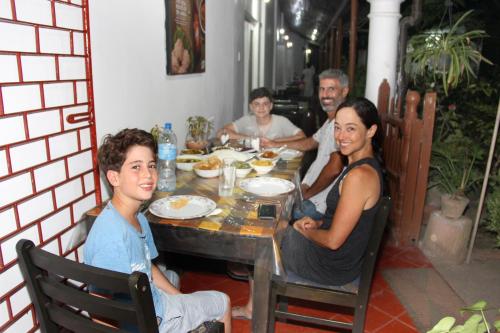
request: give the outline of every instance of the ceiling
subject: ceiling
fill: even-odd
[[[331,26],[335,24],[340,16],[344,15],[349,8],[350,0],[280,0],[279,5],[284,17],[284,21],[286,28],[293,31],[301,36],[314,42],[320,42],[326,35]],[[312,37],[315,29],[317,29],[316,38]]]

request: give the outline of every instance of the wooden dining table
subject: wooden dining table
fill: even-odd
[[[269,303],[271,278],[273,274],[284,275],[279,249],[280,236],[290,220],[292,207],[297,195],[296,191],[273,196],[259,196],[245,191],[238,186],[242,179],[237,179],[233,195],[223,197],[218,195],[218,178],[201,178],[193,172],[177,170],[177,179],[176,190],[172,193],[155,192],[154,200],[171,195],[195,195],[211,198],[222,211],[216,215],[190,219],[167,219],[156,216],[148,211],[144,211],[149,222],[158,251],[164,251],[185,254],[253,265],[253,280],[254,278],[252,332],[257,333],[266,332],[269,319]],[[298,184],[301,156],[289,161],[280,160],[272,171],[264,176],[285,179]],[[277,208],[277,219],[258,219],[257,209],[260,204],[274,204]],[[96,207],[87,213],[87,218],[95,219],[102,208]],[[252,171],[245,179],[251,177],[259,177]]]

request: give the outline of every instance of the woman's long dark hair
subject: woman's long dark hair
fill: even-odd
[[[367,99],[362,97],[348,99],[340,105],[337,110],[340,110],[345,107],[353,108],[366,128],[369,129],[373,125],[377,126],[376,132],[372,138],[372,145],[374,156],[379,163],[382,169],[383,180],[384,184],[384,195],[387,195],[388,187],[386,183],[387,175],[383,159],[382,151],[384,136],[380,119],[377,108],[372,102]]]

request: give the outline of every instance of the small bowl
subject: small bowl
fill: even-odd
[[[269,160],[274,161],[278,159],[279,159],[279,154],[272,150],[268,150],[263,152],[258,155],[258,158],[262,160]]]
[[[236,177],[239,178],[243,178],[247,176],[250,172],[253,169],[251,168],[246,168],[244,169],[236,169]]]
[[[277,161],[273,160],[256,160],[249,163],[259,176],[260,175],[269,173],[274,167]]]
[[[194,164],[201,162],[204,158],[199,155],[178,155],[176,159],[176,165],[179,170],[186,171],[192,171],[193,169]]]
[[[181,149],[181,154],[184,155],[203,155],[204,153],[204,151],[199,149],[183,149],[182,151]]]
[[[218,177],[220,173],[221,168],[213,169],[207,169],[209,170],[199,169],[193,166],[193,171],[199,176],[203,178],[211,178]]]

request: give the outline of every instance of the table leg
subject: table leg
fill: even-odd
[[[258,249],[260,249],[254,264],[254,272],[253,276],[254,280],[253,301],[252,328],[253,333],[266,333],[269,319],[269,308],[271,289],[271,278],[272,276],[270,266],[270,249],[269,242],[266,244],[259,244]]]

